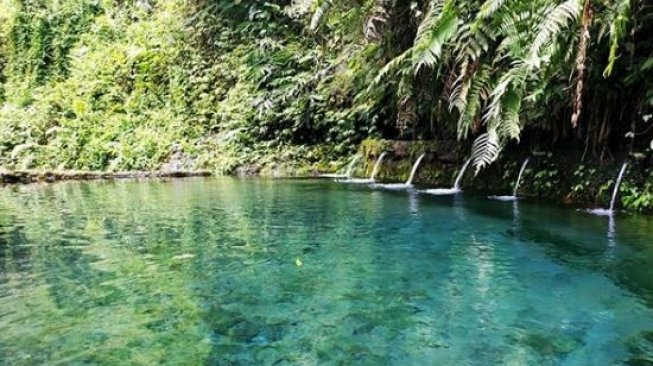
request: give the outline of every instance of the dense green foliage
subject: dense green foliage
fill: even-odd
[[[606,157],[610,151],[649,147],[653,101],[653,40],[646,36],[652,31],[653,9],[643,0],[441,0],[404,2],[389,0],[165,1],[1,0],[0,11],[0,166],[13,168],[154,169],[167,162],[226,171],[248,164],[309,166],[348,155],[363,138],[476,140],[473,149],[477,169],[496,161],[502,148],[525,133],[535,145],[546,146],[559,140],[581,144],[584,158]]]
[[[264,4],[258,8],[232,5],[225,7],[189,7],[182,1],[127,3],[74,1],[42,2],[5,3],[9,16],[2,19],[6,84],[5,103],[0,113],[0,165],[21,168],[39,167],[87,169],[152,169],[175,157],[191,167],[206,166],[228,171],[237,165],[263,161],[315,162],[344,153],[371,131],[355,122],[368,120],[367,116],[353,117],[357,112],[341,101],[335,101],[316,73],[327,63],[337,66],[337,61],[326,59],[315,43],[301,35],[301,25],[278,7]]]

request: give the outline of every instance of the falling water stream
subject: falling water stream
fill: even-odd
[[[360,155],[355,155],[352,159],[350,163],[348,165],[345,174],[340,173],[332,174],[324,174],[320,175],[320,177],[325,178],[334,178],[338,179],[343,178],[351,178],[355,165],[360,159]]]
[[[375,180],[376,176],[378,173],[383,160],[387,153],[388,152],[383,152],[379,157],[373,169],[372,175],[371,175],[370,179],[373,183]]]
[[[598,208],[600,209],[592,209],[588,210],[588,212],[595,215],[606,216],[612,216],[615,207],[616,201],[621,184],[625,173],[628,166],[628,162],[624,162],[620,171],[615,185],[610,203],[609,209]]]
[[[456,179],[453,187],[451,188],[427,189],[422,192],[435,195],[446,195],[455,194],[461,192],[461,186],[462,180],[467,169],[472,160],[470,157],[465,163],[461,169]]]
[[[360,155],[356,155],[350,163],[347,170],[346,175],[347,178],[351,178],[352,174],[353,174],[353,170],[356,164],[360,159]]]
[[[530,158],[526,158],[522,165],[514,188],[513,195],[515,197],[517,197],[520,184],[523,174],[530,160]]]
[[[513,189],[513,195],[511,196],[490,196],[489,198],[502,201],[514,201],[518,199],[518,192],[520,185],[521,180],[527,166],[530,160],[530,158],[526,158],[522,165]]]
[[[376,162],[374,166],[373,171],[370,177],[371,178],[362,178],[364,179],[356,178],[349,178],[341,180],[337,180],[338,182],[343,183],[344,183],[367,184],[375,182],[375,178],[378,173],[379,170],[382,162],[387,152],[383,152],[379,157]]]
[[[411,171],[410,175],[408,179],[405,183],[383,184],[378,186],[383,188],[394,189],[404,189],[411,188],[416,174],[419,167],[422,161],[426,154],[427,153],[422,153],[418,158],[414,164]]]
[[[459,190],[460,190],[460,186],[466,170],[471,162],[472,159],[470,157],[463,166],[461,170],[458,175],[453,188]]]
[[[419,156],[417,160],[413,166],[408,180],[404,183],[408,186],[411,186],[413,181],[414,181],[415,176],[421,162],[425,156],[426,155],[424,152],[423,154]]]
[[[616,200],[621,183],[627,167],[628,167],[628,163],[626,161],[622,166],[618,178],[616,182],[611,200],[609,210],[613,211],[615,206]]]

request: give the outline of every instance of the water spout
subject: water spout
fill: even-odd
[[[325,178],[335,178],[336,180],[342,178],[351,178],[355,165],[360,159],[360,155],[355,155],[350,162],[344,175],[341,170],[339,173],[333,174],[321,174],[320,177]]]
[[[405,185],[407,186],[411,186],[419,166],[424,157],[425,157],[426,153],[423,153],[423,154],[419,156],[412,168],[411,173],[408,180],[406,181]]]
[[[429,189],[422,192],[435,195],[449,195],[456,194],[461,192],[461,184],[465,173],[472,159],[470,157],[465,163],[461,169],[458,175],[452,188],[447,188]]]
[[[629,163],[624,162],[620,171],[615,185],[610,203],[609,209],[594,209],[588,210],[588,212],[595,215],[604,216],[611,216],[614,212],[615,205],[619,190],[621,184],[627,168]]]
[[[513,192],[513,196],[516,197],[518,196],[518,192],[521,180],[527,166],[530,160],[530,158],[526,158],[522,165],[522,166],[519,173],[518,178],[515,184]]]
[[[404,183],[382,184],[375,186],[379,187],[396,190],[408,189],[412,187],[412,183],[415,177],[417,171],[421,162],[427,153],[424,153],[418,157],[412,168],[411,173],[408,180]]]
[[[458,175],[453,188],[459,190],[460,190],[460,188],[464,174],[466,170],[471,162],[472,159],[470,157],[463,166],[461,170]]]
[[[383,152],[379,157],[374,166],[373,171],[371,175],[370,179],[373,183],[375,180],[375,178],[378,173],[380,169],[381,164],[383,160],[387,153],[388,152]]]
[[[347,171],[345,175],[347,178],[351,178],[352,174],[353,174],[353,170],[356,164],[360,159],[360,155],[356,155],[350,163],[348,167]]]
[[[501,201],[516,201],[518,198],[518,192],[520,185],[521,180],[527,166],[531,158],[527,158],[523,163],[519,172],[519,174],[516,182],[513,188],[513,195],[511,196],[489,196],[488,198]]]
[[[622,167],[615,185],[613,193],[610,204],[610,211],[613,211],[615,206],[616,200],[623,177],[628,166],[628,162],[625,162],[622,166]]]

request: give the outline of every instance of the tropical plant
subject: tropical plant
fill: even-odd
[[[457,139],[471,147],[477,171],[496,161],[507,144],[521,139],[525,131],[541,145],[562,141],[583,145],[584,159],[608,156],[611,148],[623,148],[627,142],[647,147],[652,134],[650,114],[653,107],[653,40],[645,36],[653,31],[653,10],[644,0],[359,0],[152,1],[0,0],[0,102],[0,164],[10,167],[54,167],[84,169],[156,169],[166,162],[180,146],[193,165],[229,172],[239,166],[285,160],[294,165],[316,165],[349,155],[365,138],[408,139]],[[624,134],[631,133],[634,139],[624,142]]]

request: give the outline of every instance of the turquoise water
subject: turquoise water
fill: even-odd
[[[464,196],[440,197],[309,180],[240,180],[223,178],[144,182],[65,183],[0,188],[0,365],[474,365],[652,365],[653,361],[653,222],[649,217],[622,216],[612,220],[564,208],[524,202],[499,202]]]

